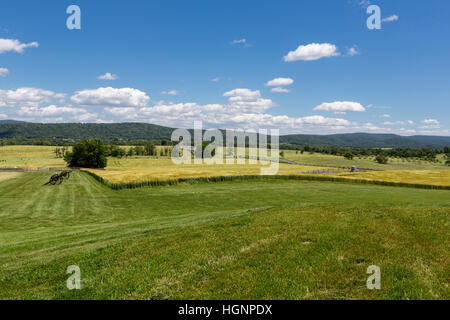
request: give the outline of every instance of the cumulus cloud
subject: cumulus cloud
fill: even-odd
[[[278,93],[287,93],[291,92],[291,90],[281,87],[274,87],[276,88],[272,88],[271,91],[271,92]]]
[[[234,45],[235,44],[245,44],[247,43],[247,39],[243,38],[243,39],[234,40],[230,43]]]
[[[213,82],[218,82],[222,79],[220,77],[217,77],[210,80]]]
[[[399,16],[394,14],[395,15],[392,15],[388,17],[382,19],[382,22],[393,22],[399,20]]]
[[[108,72],[104,74],[97,77],[97,79],[102,80],[117,80],[119,77],[116,75]]]
[[[223,96],[228,98],[228,103],[224,104],[199,104],[194,102],[180,103],[168,103],[162,102],[150,107],[146,107],[136,110],[135,116],[141,120],[153,123],[168,125],[175,127],[192,127],[194,121],[202,120],[205,125],[211,127],[252,129],[261,128],[280,128],[284,132],[310,132],[322,128],[321,132],[333,130],[343,130],[352,124],[352,123],[345,119],[324,117],[319,115],[300,117],[292,117],[284,115],[272,115],[265,112],[276,105],[272,100],[262,98],[259,90],[253,90],[245,88],[237,88],[224,93]]]
[[[407,123],[404,121],[398,121],[390,122],[392,121],[387,121],[382,123],[385,125],[393,125],[391,126],[400,125],[404,125]]]
[[[294,81],[293,79],[289,78],[276,78],[272,80],[271,80],[266,83],[266,86],[275,86],[273,87],[287,86],[291,85]]]
[[[0,77],[5,77],[9,75],[9,70],[6,68],[0,68]]]
[[[356,47],[352,47],[348,49],[347,54],[348,56],[352,56],[359,55],[360,53],[358,48]]]
[[[29,87],[22,87],[15,90],[0,90],[0,107],[13,107],[17,106],[32,107],[37,107],[42,104],[57,100],[61,102],[65,99],[66,95],[61,93],[56,93],[52,91]]]
[[[116,107],[145,107],[148,103],[150,99],[146,94],[146,93],[137,89],[129,88],[122,88],[102,87],[102,88],[77,91],[74,95],[70,97],[71,102],[80,106],[93,106]]]
[[[438,120],[434,119],[425,119],[420,122],[423,124],[423,125],[418,128],[423,129],[440,129],[441,127],[440,123]]]
[[[253,91],[249,89],[245,88],[238,88],[228,91],[223,94],[224,97],[230,97],[229,100],[232,101],[248,101],[257,99],[261,97],[260,91],[259,90],[255,90]]]
[[[228,98],[229,103],[228,106],[228,110],[232,112],[253,112],[260,113],[277,105],[271,100],[262,98],[259,90],[252,90],[245,88],[238,88],[224,93],[223,96]]]
[[[73,119],[79,121],[84,122],[88,122],[95,121],[97,122],[101,119],[96,119],[98,118],[98,114],[96,113],[91,113],[87,112],[73,117]]]
[[[65,107],[58,107],[54,105],[50,105],[42,108],[34,107],[21,107],[18,112],[19,115],[24,116],[50,117],[58,116],[66,114],[77,114],[82,113],[87,111],[81,108]]]
[[[175,90],[171,90],[167,91],[162,91],[161,94],[166,95],[178,95],[179,93],[179,91]]]
[[[426,120],[422,120],[421,122],[428,125],[438,125],[441,123],[437,120],[433,119],[424,119]]]
[[[23,53],[26,48],[35,48],[39,46],[38,42],[25,43],[21,43],[19,40],[13,39],[6,39],[0,38],[0,54],[11,51],[19,53]]]
[[[359,5],[364,8],[366,8],[370,6],[371,4],[372,3],[368,0],[361,0],[360,2],[359,0]]]
[[[389,106],[377,106],[370,104],[366,107],[369,109],[373,108],[374,109],[390,109],[393,107]]]
[[[283,58],[285,62],[292,62],[301,60],[304,61],[310,61],[317,60],[323,58],[336,56],[340,55],[335,45],[327,43],[313,43],[306,45],[301,45],[295,50],[290,52]]]
[[[130,119],[134,120],[138,118],[137,117],[136,109],[132,107],[108,107],[110,108],[105,108],[105,111],[117,117],[119,117],[122,119],[126,119],[130,120]]]
[[[380,115],[380,118],[389,118],[392,116],[389,114],[384,114]]]
[[[347,112],[362,112],[366,110],[361,104],[357,102],[343,101],[336,101],[329,103],[325,102],[317,106],[312,110],[317,111],[321,111],[332,112],[336,114],[344,114]]]

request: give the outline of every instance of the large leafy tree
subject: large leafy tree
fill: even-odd
[[[93,139],[91,140],[82,140],[81,142],[74,144],[72,152],[67,152],[64,158],[67,163],[69,167],[96,168],[105,168],[107,164],[107,157],[108,151],[107,147],[101,140],[97,139]]]

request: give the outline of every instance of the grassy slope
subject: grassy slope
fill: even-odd
[[[0,298],[86,298],[140,298],[278,298],[298,299],[333,298],[450,298],[448,283],[449,220],[450,202],[449,192],[348,184],[281,181],[219,183],[114,191],[102,186],[85,173],[74,173],[70,180],[59,186],[41,187],[49,175],[43,173],[27,173],[0,183]],[[83,289],[78,292],[65,289],[66,267],[73,264],[79,265],[82,271]],[[382,272],[382,291],[370,291],[365,288],[366,268],[372,264],[380,265]]]

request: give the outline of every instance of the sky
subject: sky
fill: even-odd
[[[404,135],[450,135],[450,40],[450,2],[446,0],[418,1],[385,0],[273,1],[259,0],[197,1],[151,0],[105,1],[101,0],[41,1],[3,0],[0,4],[0,118],[49,123],[64,122],[145,122],[174,127],[193,128],[195,121],[202,121],[205,128],[241,129],[279,129],[281,133],[327,134],[356,132],[389,133]],[[367,8],[373,5],[379,6],[381,15],[381,29],[369,29]],[[80,7],[80,29],[68,29],[67,22],[75,23],[67,9],[71,4]]]

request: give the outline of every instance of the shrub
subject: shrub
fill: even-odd
[[[379,163],[380,164],[387,164],[388,162],[388,158],[385,156],[381,154],[379,155],[375,158],[375,161]]]
[[[353,160],[354,156],[351,152],[348,152],[344,154],[344,157],[348,160]]]
[[[67,152],[64,159],[68,164],[69,167],[97,168],[105,168],[107,164],[107,160],[108,148],[101,140],[97,139],[90,140],[84,140],[80,142],[75,144],[72,152]]]

